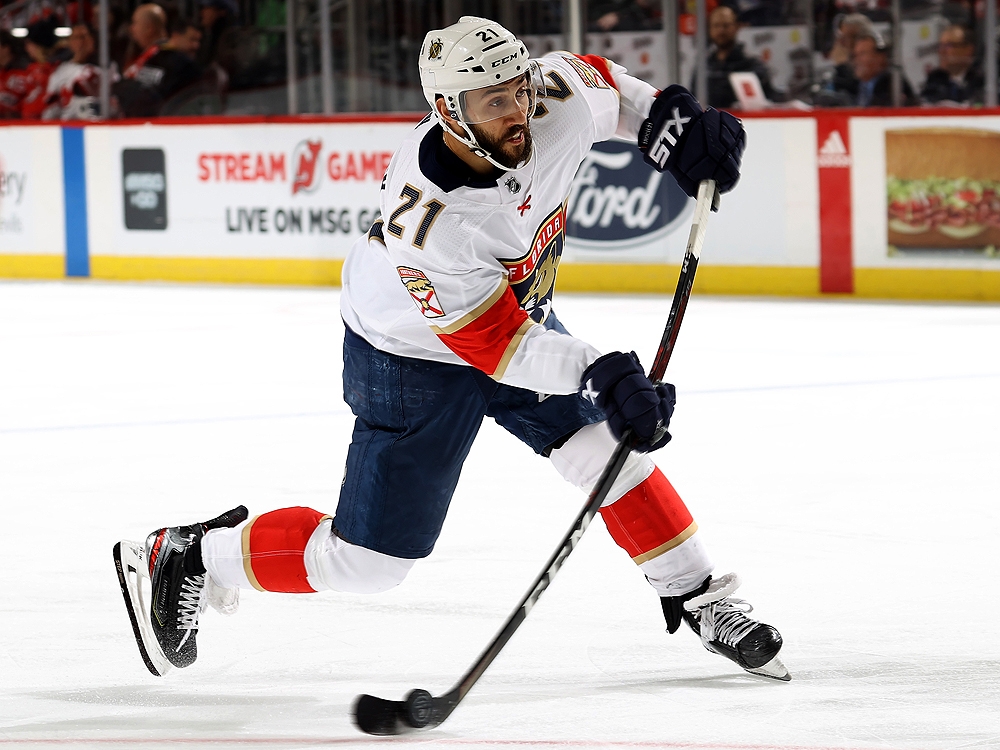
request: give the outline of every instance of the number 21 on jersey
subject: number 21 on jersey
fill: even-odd
[[[403,224],[399,223],[400,218],[415,207],[422,197],[422,192],[408,183],[403,188],[399,197],[404,200],[391,214],[385,228],[391,234],[398,239],[402,239],[406,228]],[[418,249],[423,249],[429,231],[436,218],[446,206],[436,199],[431,199],[420,206],[425,210],[412,239],[412,245]]]

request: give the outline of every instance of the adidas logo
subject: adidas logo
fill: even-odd
[[[848,153],[846,146],[840,133],[838,130],[833,130],[829,135],[824,143],[820,148],[818,154],[818,167],[824,167],[845,168],[851,166],[851,157]]]

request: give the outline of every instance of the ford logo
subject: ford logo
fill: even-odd
[[[612,251],[649,243],[674,231],[693,209],[693,204],[668,174],[661,174],[647,165],[634,144],[615,141],[596,143],[582,163],[574,179],[567,204],[567,232],[572,244],[581,248]]]

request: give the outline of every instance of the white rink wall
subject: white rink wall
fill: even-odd
[[[339,284],[341,263],[353,241],[378,217],[380,179],[393,150],[419,119],[418,115],[371,117],[244,119],[168,119],[156,122],[0,127],[0,277],[140,279],[274,283]],[[887,239],[886,132],[903,129],[972,130],[1000,136],[1000,113],[978,110],[959,114],[945,110],[818,110],[814,112],[782,111],[744,116],[748,139],[742,180],[713,218],[697,288],[702,292],[807,296],[846,294],[865,297],[1000,300],[1000,255],[992,244],[962,248],[899,252]],[[569,195],[559,283],[564,290],[670,292],[686,242],[692,204],[668,177],[651,171],[630,144],[598,144],[582,167]],[[1000,160],[987,166],[1000,177]]]

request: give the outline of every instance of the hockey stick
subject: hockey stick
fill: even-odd
[[[353,719],[360,730],[373,735],[395,735],[438,726],[447,719],[511,638],[576,546],[605,499],[631,451],[633,440],[631,433],[626,431],[573,525],[528,592],[495,637],[468,671],[450,691],[437,698],[424,689],[413,689],[403,701],[388,700],[365,694],[358,696],[353,707]],[[700,183],[694,216],[680,275],[665,328],[649,376],[650,380],[658,382],[662,379],[671,355],[690,295],[705,235],[707,220],[710,210],[718,207],[719,197],[714,180]]]

